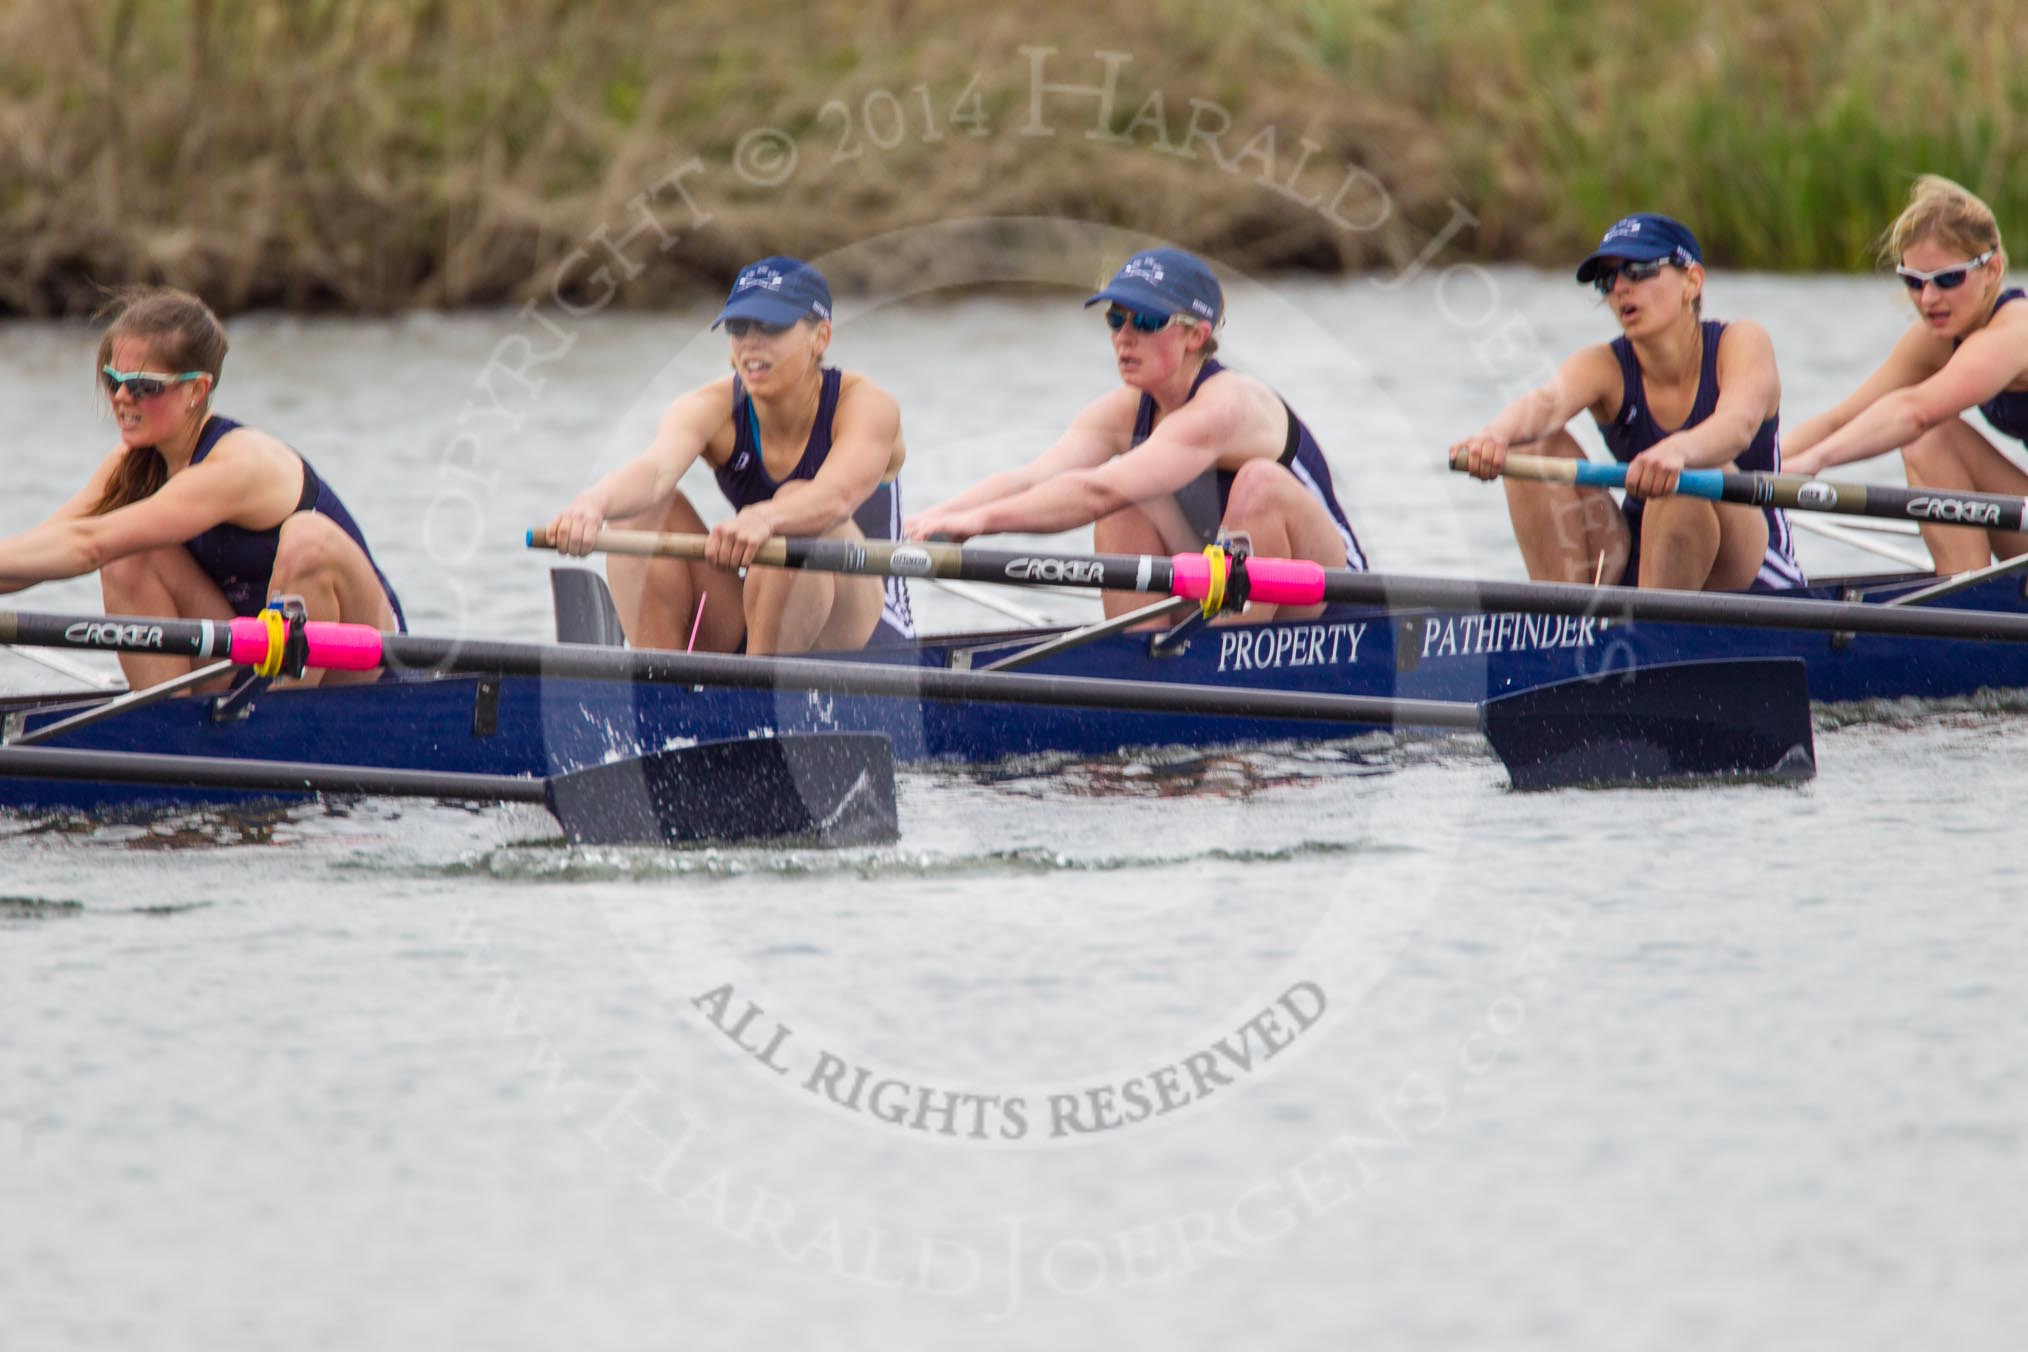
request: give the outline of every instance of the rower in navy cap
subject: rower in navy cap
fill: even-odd
[[[1226,533],[1244,531],[1259,555],[1308,559],[1332,568],[1363,569],[1367,563],[1333,490],[1330,470],[1310,430],[1268,386],[1215,360],[1224,312],[1223,290],[1208,266],[1188,252],[1160,247],[1135,254],[1085,305],[1104,305],[1121,386],[1088,405],[1056,443],[1027,465],[992,477],[908,522],[910,538],[941,536],[960,540],[1000,532],[1055,533],[1095,522],[1095,548],[1101,553],[1160,554],[1196,551]],[[1106,613],[1119,615],[1146,602],[1135,592],[1105,592]],[[1249,604],[1244,622],[1273,619],[1277,606]],[[1282,608],[1291,618],[1313,613],[1319,608]]]
[[[1771,340],[1753,321],[1704,321],[1700,313],[1705,274],[1699,245],[1687,225],[1658,213],[1634,213],[1615,222],[1577,269],[1577,281],[1595,286],[1623,332],[1611,342],[1587,346],[1565,360],[1550,383],[1515,400],[1484,429],[1451,448],[1477,478],[1500,477],[1509,448],[1582,460],[1585,452],[1564,425],[1581,411],[1590,411],[1611,454],[1628,467],[1626,504],[1618,506],[1604,489],[1508,478],[1505,489],[1515,533],[1531,578],[1567,582],[1603,582],[1685,589],[1782,589],[1803,585],[1786,516],[1781,511],[1672,495],[1684,467],[1779,472],[1778,417],[1780,386]]]
[[[764,568],[741,574],[770,536],[893,539],[901,524],[898,473],[906,456],[896,401],[864,375],[821,365],[832,334],[831,290],[817,269],[795,258],[774,256],[742,268],[716,321],[729,335],[732,374],[680,397],[669,407],[649,448],[578,496],[548,527],[562,553],[586,554],[603,524],[659,531],[707,533],[700,515],[677,484],[699,458],[709,464],[735,515],[709,528],[705,561],[608,556],[608,576],[630,640],[637,647],[689,647],[713,651],[744,650],[756,654],[848,649],[915,636],[904,580]]]

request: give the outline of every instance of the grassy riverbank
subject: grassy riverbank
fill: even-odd
[[[1767,12],[1744,0],[1491,8],[1461,0],[1273,0],[1243,8],[1152,0],[1129,16],[1056,0],[987,12],[954,0],[869,0],[851,5],[654,3],[650,0],[21,0],[0,16],[0,311],[43,314],[91,308],[96,284],[152,279],[191,285],[228,310],[258,305],[369,310],[501,302],[552,294],[646,305],[723,278],[742,259],[773,250],[815,255],[885,232],[961,217],[1039,214],[1120,225],[1187,243],[1241,269],[1399,267],[1444,236],[1443,256],[1567,261],[1622,209],[1653,206],[1690,219],[1718,263],[1768,268],[1855,269],[1918,171],[1946,172],[1987,195],[2006,225],[2028,230],[2028,10],[1993,0],[1923,14],[1855,0]]]

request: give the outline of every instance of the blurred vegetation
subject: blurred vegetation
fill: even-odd
[[[551,294],[655,305],[769,251],[815,255],[885,232],[958,217],[1036,215],[1105,222],[1178,241],[1245,269],[1397,267],[1428,247],[1462,207],[1477,224],[1445,242],[1445,256],[1568,262],[1623,210],[1664,209],[1691,222],[1715,264],[1784,269],[1859,268],[1917,172],[1949,174],[1988,197],[2004,225],[2027,226],[2028,110],[2028,6],[1992,0],[1911,9],[1853,0],[1784,7],[1738,0],[1486,5],[1455,0],[1259,0],[1241,7],[1153,0],[1128,10],[1056,0],[988,9],[947,0],[713,4],[675,0],[10,0],[0,19],[0,312],[40,314],[93,308],[101,285],[148,280],[188,285],[225,310],[268,305],[367,310],[509,302]],[[1047,48],[1045,80],[1087,86],[1105,78],[1104,51],[1123,53],[1109,139],[1095,135],[1096,98],[1037,91],[1027,48]],[[672,244],[637,235],[620,263],[586,241],[626,238],[643,192]],[[1185,134],[1231,116],[1216,149]]]

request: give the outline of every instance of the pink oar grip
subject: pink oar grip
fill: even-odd
[[[308,645],[308,664],[312,667],[340,670],[361,671],[374,669],[383,663],[383,634],[370,625],[332,622],[307,622],[304,627]]]
[[[1250,600],[1272,604],[1310,605],[1324,601],[1325,569],[1309,560],[1251,557],[1246,562]],[[1174,594],[1184,598],[1202,600],[1208,595],[1211,566],[1203,554],[1179,554],[1171,557]]]
[[[308,665],[317,668],[345,670],[371,670],[382,664],[382,634],[368,625],[327,622],[307,622],[304,627],[308,648]],[[267,658],[269,633],[266,623],[258,617],[239,617],[231,621],[229,657],[235,662],[250,666],[259,666]]]
[[[1188,599],[1203,600],[1208,594],[1210,577],[1209,562],[1202,553],[1173,555],[1170,560],[1173,572],[1171,591],[1174,595]]]
[[[1246,565],[1249,582],[1249,599],[1265,603],[1299,605],[1317,604],[1325,599],[1325,570],[1313,561],[1281,558],[1250,558]]]

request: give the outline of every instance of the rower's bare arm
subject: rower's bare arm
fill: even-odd
[[[885,478],[901,443],[899,406],[891,395],[863,379],[841,396],[834,415],[832,448],[813,479],[784,482],[771,499],[754,504],[740,512],[766,524],[771,534],[779,536],[821,535],[851,517]]]
[[[671,500],[681,480],[731,414],[731,381],[729,377],[677,398],[664,413],[649,447],[635,458],[608,473],[581,494],[549,523],[548,532],[558,551],[572,556],[589,553],[598,531],[608,519],[634,515]]]
[[[909,539],[926,539],[939,534],[963,539],[982,532],[975,519],[983,508],[1029,492],[1056,476],[1100,465],[1129,449],[1139,394],[1131,389],[1115,389],[1089,404],[1051,446],[1023,467],[993,475],[961,493],[909,518],[903,532]]]
[[[149,496],[101,516],[89,516],[122,453],[111,456],[90,485],[42,524],[0,545],[0,591],[13,592],[33,584],[88,574],[121,557],[170,544],[181,544],[204,531],[259,507],[274,485],[266,481],[273,468],[262,454],[227,449],[228,438],[202,463],[182,470]]]
[[[1516,398],[1479,432],[1454,444],[1450,449],[1454,462],[1463,456],[1462,463],[1476,478],[1489,479],[1500,477],[1508,449],[1532,446],[1564,427],[1575,416],[1586,409],[1599,410],[1619,382],[1618,364],[1608,345],[1599,344],[1583,348],[1566,359],[1549,382]]]
[[[981,534],[1014,531],[1053,533],[1089,524],[1111,513],[1174,493],[1217,464],[1220,454],[1231,447],[1262,442],[1265,419],[1281,416],[1279,401],[1256,382],[1223,379],[1203,387],[1188,404],[1165,417],[1142,444],[1090,468],[1071,468],[1018,495],[984,507],[979,513]]]
[[[1711,416],[1694,426],[1665,438],[1649,452],[1674,444],[1670,449],[1681,457],[1681,468],[1716,468],[1730,464],[1751,445],[1761,426],[1779,411],[1781,392],[1774,347],[1766,329],[1751,320],[1736,320],[1726,326],[1716,356],[1720,392]]]
[[[1853,392],[1829,410],[1805,420],[1783,435],[1783,472],[1808,475],[1897,449],[1900,443],[1892,441],[1867,450],[1868,438],[1846,434],[1858,418],[1891,394],[1915,386],[1938,373],[1948,356],[1948,348],[1919,322],[1906,329],[1886,359]]]

